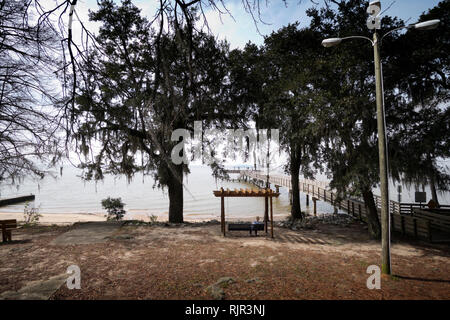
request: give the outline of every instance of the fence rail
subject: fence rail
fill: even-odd
[[[432,239],[432,229],[436,224],[435,219],[433,223],[427,216],[420,216],[414,215],[414,210],[420,209],[425,206],[415,203],[401,203],[390,199],[389,203],[391,226],[394,231],[431,241]],[[316,198],[330,203],[334,206],[346,212],[356,218],[362,221],[367,221],[367,209],[362,199],[343,199],[335,192],[331,190],[327,182],[313,180],[303,179],[299,182],[299,190]],[[251,171],[245,170],[240,172],[241,176],[254,182],[262,184],[267,181],[267,175],[260,171]],[[269,183],[292,190],[291,180],[290,176],[284,175],[275,175],[271,174],[269,177]],[[374,201],[377,208],[378,216],[381,220],[381,197],[374,194]],[[441,205],[440,208],[450,208],[450,205]]]

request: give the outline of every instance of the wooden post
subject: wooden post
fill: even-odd
[[[391,214],[392,218],[392,224],[391,222],[392,230],[395,231],[396,231],[395,219],[394,218],[394,213]]]
[[[417,239],[418,234],[417,233],[417,221],[414,217],[413,219],[414,227],[414,234]]]
[[[309,206],[309,196],[310,195],[306,194],[306,206]]]
[[[274,238],[273,229],[273,209],[272,194],[270,197],[270,212],[271,228],[271,238]]]
[[[265,199],[265,203],[264,220],[265,228],[265,232],[268,233],[268,227],[267,229],[268,221],[268,198],[266,194]],[[266,191],[268,190],[267,188]]]
[[[357,205],[359,206],[359,220],[362,221],[362,215],[361,208],[361,204]]]
[[[432,242],[432,235],[431,228],[431,224],[430,220],[427,220],[426,225],[427,223],[428,238],[429,242]]]
[[[292,190],[289,190],[289,202],[291,206],[293,202],[291,201],[293,201],[292,196]]]
[[[405,217],[401,216],[401,229],[403,236],[405,233],[405,223],[404,218]]]
[[[314,197],[312,197],[313,203],[313,212],[315,217],[317,215],[316,206],[316,202],[318,199]]]
[[[2,238],[3,242],[7,242],[6,228],[6,224],[4,222],[2,225]]]
[[[394,214],[393,211],[390,215],[391,221],[391,225],[393,229],[394,230],[395,230],[394,223]]]
[[[223,194],[222,195],[221,198],[221,225],[223,234],[225,237],[225,211],[224,198]],[[223,188],[221,188],[221,190],[222,192],[223,193]]]

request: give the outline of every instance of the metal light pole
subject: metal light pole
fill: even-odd
[[[420,30],[428,30],[436,28],[440,21],[438,20],[432,20],[400,27],[392,30],[385,34],[380,39],[375,29],[380,29],[380,16],[381,6],[380,1],[372,1],[369,6],[367,11],[370,15],[367,22],[368,29],[374,29],[373,40],[367,37],[361,36],[353,36],[342,38],[330,38],[322,41],[323,47],[329,47],[337,45],[343,40],[348,39],[361,38],[370,41],[374,49],[375,80],[376,88],[376,99],[377,121],[379,157],[380,177],[381,203],[381,235],[382,257],[382,274],[391,274],[390,243],[390,225],[389,202],[388,177],[388,167],[387,144],[385,119],[384,98],[381,60],[379,46],[383,38],[387,35],[395,31],[405,28],[409,29],[414,28]]]
[[[382,72],[381,61],[380,57],[378,35],[375,30],[373,37],[374,58],[375,70],[376,94],[377,127],[378,131],[379,164],[380,174],[381,207],[381,234],[382,256],[382,264],[381,268],[383,274],[391,274],[390,251],[390,226],[389,203],[388,178],[387,144],[385,118],[384,98]]]

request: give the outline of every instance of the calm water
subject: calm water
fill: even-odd
[[[41,213],[105,213],[101,206],[101,200],[109,196],[114,197],[121,197],[125,204],[125,208],[130,217],[140,217],[154,214],[163,219],[167,219],[169,202],[167,192],[159,189],[152,189],[153,183],[152,178],[137,175],[129,184],[124,177],[107,176],[104,181],[96,182],[83,182],[79,176],[81,171],[71,166],[64,168],[62,176],[58,173],[57,178],[47,177],[39,181],[25,181],[19,186],[2,186],[0,191],[2,198],[16,195],[33,194],[37,195],[33,206],[39,207]],[[200,166],[191,166],[191,173],[185,180],[186,188],[184,192],[184,216],[186,220],[191,220],[220,218],[220,200],[214,196],[212,191],[221,187],[233,189],[238,188],[253,187],[249,184],[234,182],[215,181],[208,167]],[[227,218],[253,218],[258,215],[263,217],[264,207],[264,202],[262,198],[226,198],[225,203]],[[280,188],[281,196],[274,200],[274,217],[288,216],[290,208],[287,188]],[[24,204],[18,204],[0,208],[0,212],[23,212]],[[333,213],[333,208],[320,200],[318,204],[318,212]],[[404,188],[402,196],[403,202],[411,201],[414,196],[414,190],[409,191]],[[302,210],[307,210],[305,196],[302,192],[301,197]],[[391,185],[391,199],[397,200],[396,189]]]
[[[55,178],[47,177],[39,181],[25,181],[19,186],[1,186],[1,197],[29,194],[31,193],[36,195],[34,206],[39,207],[41,213],[104,213],[101,204],[101,200],[109,196],[122,198],[127,212],[130,216],[140,217],[154,214],[167,220],[169,204],[167,190],[153,189],[153,180],[149,177],[142,178],[139,174],[129,183],[122,177],[107,176],[104,181],[94,182],[83,182],[79,176],[81,171],[73,167],[65,167],[62,176]],[[186,220],[193,219],[211,219],[220,217],[220,199],[213,196],[213,191],[221,187],[228,188],[243,188],[252,186],[244,183],[217,181],[211,176],[210,168],[201,166],[191,166],[191,173],[185,180],[186,188],[184,192],[184,215]],[[264,210],[264,201],[260,198],[226,198],[225,203],[227,218],[253,218],[258,215],[262,217]],[[274,216],[278,217],[288,215],[290,208],[287,190],[282,188],[280,197],[274,200]],[[0,208],[0,212],[23,212],[24,204],[18,204]],[[322,203],[318,207],[319,211],[333,212],[331,206]]]

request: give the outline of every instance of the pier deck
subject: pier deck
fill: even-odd
[[[414,216],[414,210],[424,206],[417,203],[402,203],[391,200],[389,202],[391,227],[393,231],[397,231],[417,238],[433,241],[434,230],[430,219]],[[321,200],[329,203],[335,207],[346,212],[361,221],[366,222],[367,209],[362,199],[348,198],[339,197],[336,191],[332,190],[327,182],[304,179],[299,180],[299,189],[307,195],[307,202],[309,205],[309,196],[312,196],[313,201]],[[239,172],[240,178],[261,187],[265,187],[267,176],[263,171],[247,170],[231,170],[235,173]],[[277,190],[281,187],[288,188],[291,200],[292,196],[292,192],[291,177],[287,175],[277,174],[269,174],[269,184],[275,186]],[[381,197],[374,194],[374,200],[378,210],[379,219],[381,212]],[[440,241],[450,241],[450,230],[448,230],[448,236],[443,240],[441,236],[439,238]],[[442,208],[450,208],[450,205],[441,205]]]
[[[28,195],[13,197],[8,198],[0,199],[0,207],[1,207],[14,204],[21,203],[28,201],[34,201],[35,199],[35,195],[31,195]]]

